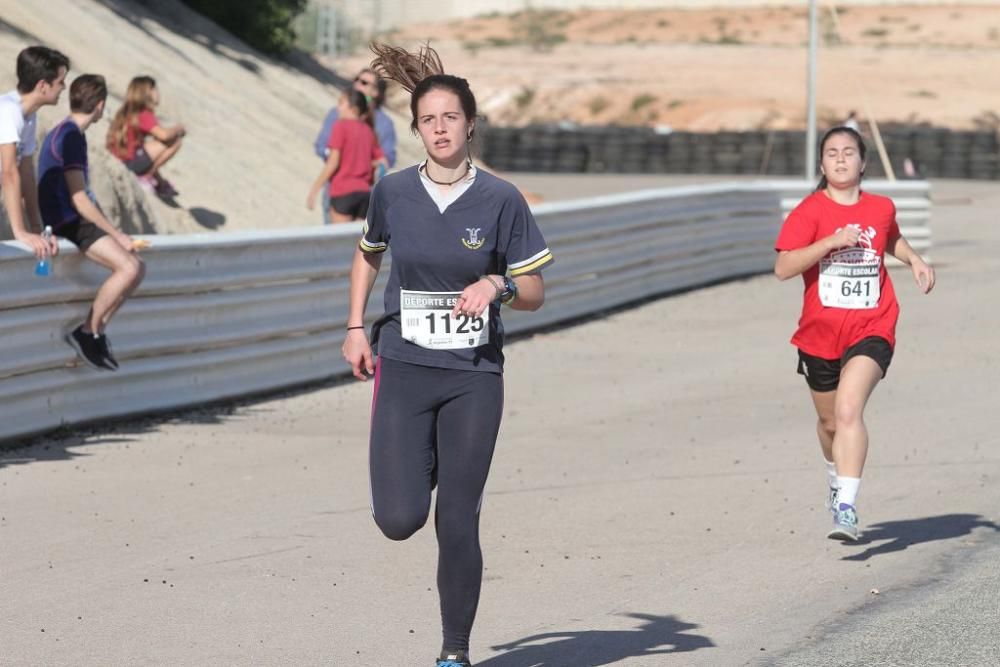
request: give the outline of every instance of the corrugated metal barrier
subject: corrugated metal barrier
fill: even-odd
[[[339,352],[346,324],[349,268],[361,225],[343,225],[331,228],[270,232],[148,237],[155,245],[144,253],[148,275],[139,290],[119,312],[109,332],[122,369],[114,373],[96,371],[80,364],[63,337],[84,318],[91,300],[107,272],[82,259],[72,246],[64,242],[50,278],[33,275],[34,258],[17,242],[0,244],[0,442],[96,420],[168,410],[259,393],[348,374]],[[504,311],[505,326],[510,333],[524,332],[680,290],[772,270],[773,242],[783,217],[811,187],[805,181],[769,181],[669,188],[540,205],[533,210],[557,261],[546,273],[546,307],[535,313]],[[904,233],[922,253],[930,249],[930,200],[927,182],[870,182],[867,189],[894,197]],[[388,265],[385,261],[368,310],[372,320],[379,312]]]

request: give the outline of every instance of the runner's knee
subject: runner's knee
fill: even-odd
[[[862,423],[862,409],[860,405],[850,402],[845,402],[836,404],[835,411],[835,429],[856,427]]]
[[[428,512],[405,508],[400,508],[388,511],[376,511],[374,515],[375,521],[382,532],[387,538],[398,541],[406,540],[424,525],[428,517]]]
[[[830,437],[835,436],[837,421],[832,415],[825,417],[820,417],[818,420],[818,427],[826,434]]]

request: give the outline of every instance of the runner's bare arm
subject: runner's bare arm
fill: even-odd
[[[371,349],[364,326],[364,315],[368,300],[382,261],[382,254],[365,253],[358,248],[355,252],[350,277],[349,312],[347,322],[348,329],[342,349],[343,356],[350,365],[354,376],[363,381],[375,372]]]
[[[467,313],[479,317],[500,294],[500,287],[503,283],[504,276],[499,275],[485,276],[465,289],[452,312],[452,316],[456,317],[461,313]],[[542,275],[538,273],[519,276],[512,278],[518,290],[516,298],[507,305],[514,310],[534,311],[540,308],[544,302],[544,284]]]
[[[509,304],[512,309],[517,310],[534,311],[539,309],[543,305],[545,296],[544,280],[541,273],[522,275],[514,277],[513,280],[517,287],[517,297]]]
[[[936,276],[934,271],[910,245],[900,233],[887,244],[887,252],[911,268],[917,286],[926,294],[932,290],[936,281]]]
[[[801,274],[818,263],[825,255],[838,248],[854,246],[860,237],[860,230],[852,226],[846,226],[832,235],[821,239],[806,247],[793,250],[785,250],[779,251],[775,264],[774,273],[779,280],[785,280]]]

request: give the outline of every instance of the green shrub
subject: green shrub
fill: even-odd
[[[307,0],[182,0],[190,7],[213,21],[250,45],[269,55],[283,55],[291,49],[295,42],[295,33],[291,22],[306,8]]]
[[[523,87],[521,91],[514,99],[515,104],[519,110],[522,110],[529,106],[534,99],[536,93],[533,88]]]
[[[656,101],[657,97],[647,94],[641,94],[634,98],[631,103],[631,108],[633,112],[637,111],[643,107],[648,105]]]
[[[608,108],[609,104],[608,100],[601,95],[591,99],[587,106],[592,114],[596,115]]]
[[[565,34],[551,31],[554,22],[557,28],[565,25],[564,14],[556,11],[532,10],[528,10],[511,15],[511,19],[515,35],[524,43],[536,51],[547,51],[556,45],[567,41]]]

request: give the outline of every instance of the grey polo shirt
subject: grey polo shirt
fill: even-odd
[[[503,327],[498,303],[491,304],[489,343],[472,348],[454,349],[426,349],[402,338],[400,322],[400,289],[433,292],[460,292],[485,274],[522,275],[537,272],[552,262],[553,258],[525,200],[513,185],[481,170],[470,187],[442,212],[425,189],[415,166],[384,177],[374,188],[363,235],[359,245],[364,253],[380,253],[391,247],[392,263],[384,298],[385,314],[374,324],[373,341],[378,355],[414,364],[451,369],[502,372]]]

